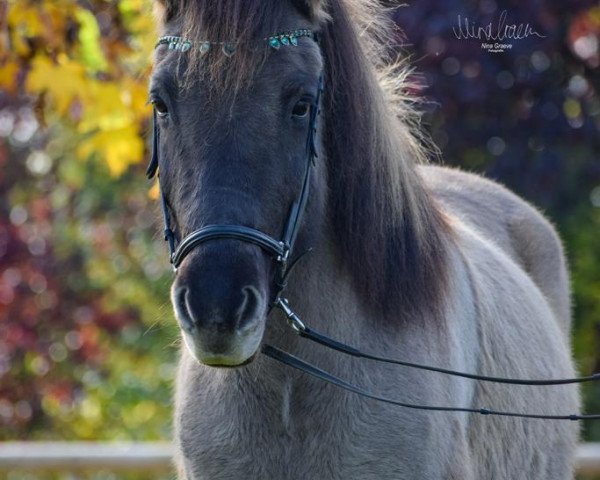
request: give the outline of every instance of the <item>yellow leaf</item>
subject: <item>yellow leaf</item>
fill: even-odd
[[[156,178],[152,186],[149,190],[148,193],[148,197],[152,200],[158,200],[160,195],[160,188],[159,183],[157,177]]]
[[[0,87],[11,94],[15,94],[17,89],[17,76],[20,70],[20,66],[17,62],[9,60],[3,64],[0,68]]]
[[[591,20],[598,26],[600,26],[600,5],[590,9],[588,13]]]
[[[143,158],[144,150],[144,144],[138,133],[137,129],[133,124],[126,127],[110,130],[101,130],[80,144],[77,150],[77,154],[80,159],[86,159],[94,152],[98,153],[107,163],[111,175],[116,177],[119,176],[132,164],[140,162]]]
[[[76,6],[72,0],[56,0],[52,2],[35,2],[23,0],[9,2],[7,19],[12,35],[11,53],[24,57],[29,55],[31,49],[26,39],[33,38],[38,38],[48,50],[56,50],[60,51],[65,49],[65,38],[67,25],[76,10]]]
[[[40,17],[40,11],[30,5],[24,5],[23,2],[19,2],[19,5],[15,5],[9,8],[8,17],[8,23],[17,34],[27,37],[32,37],[41,36],[44,32],[45,28],[44,23]]]
[[[121,86],[113,82],[109,82],[89,81],[86,89],[82,94],[82,98],[84,109],[83,117],[78,128],[80,132],[87,132],[94,131],[98,129],[105,130],[112,130],[125,127],[132,124],[134,120],[134,116],[131,110],[123,101]]]
[[[93,73],[107,68],[107,63],[101,48],[100,41],[100,31],[95,15],[88,10],[84,9],[79,9],[76,13],[76,17],[80,25],[79,34],[80,45],[82,57],[86,65]]]
[[[88,89],[88,81],[85,75],[85,71],[84,67],[77,63],[70,60],[64,55],[59,55],[59,62],[55,63],[46,57],[38,54],[32,61],[32,67],[27,79],[26,88],[31,94],[39,94],[43,92],[48,92],[55,103],[56,109],[61,114],[66,114],[73,100]]]
[[[145,79],[141,81],[129,78],[125,78],[121,84],[122,88],[122,98],[126,106],[132,113],[138,121],[142,121],[149,117],[151,113],[151,109],[148,104],[148,91],[147,82]]]

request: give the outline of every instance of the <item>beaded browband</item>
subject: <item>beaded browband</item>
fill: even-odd
[[[155,47],[162,45],[168,45],[168,49],[183,52],[190,50],[192,46],[199,45],[199,50],[202,55],[206,54],[214,46],[220,46],[223,53],[230,58],[235,52],[236,46],[236,42],[219,41],[203,41],[193,42],[182,37],[178,36],[164,36],[160,38]],[[270,47],[277,50],[282,46],[289,46],[287,45],[297,46],[299,37],[316,38],[316,34],[308,29],[299,29],[295,30],[270,35],[264,39]]]

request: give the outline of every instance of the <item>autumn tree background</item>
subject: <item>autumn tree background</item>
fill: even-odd
[[[155,210],[156,189],[142,175],[148,154],[149,113],[147,84],[155,36],[151,0],[9,0],[0,2],[0,439],[161,439],[170,436],[171,392],[178,338],[167,295],[171,276]],[[481,172],[507,185],[543,209],[559,228],[570,260],[574,292],[574,349],[582,374],[600,370],[600,9],[598,1],[549,2],[421,0],[394,13],[405,34],[397,37],[416,64],[424,99],[424,124],[438,145],[446,163]],[[512,51],[496,56],[461,42],[451,34],[458,14],[487,19],[505,8],[513,22],[532,22],[547,38],[517,43]],[[585,387],[586,409],[600,412],[600,388]],[[583,435],[586,440],[600,440],[600,425],[587,425]]]
[[[18,1],[2,2],[0,124],[0,375],[0,439],[158,439],[169,437],[171,387],[177,335],[167,298],[171,276],[155,222],[151,185],[142,176],[148,126],[147,81],[155,36],[150,0],[93,1]]]

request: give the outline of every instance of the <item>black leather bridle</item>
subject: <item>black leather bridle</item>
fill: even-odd
[[[203,226],[187,235],[177,245],[174,232],[171,228],[169,207],[161,187],[160,192],[163,214],[165,240],[169,243],[170,261],[175,271],[191,251],[203,243],[214,240],[233,239],[253,244],[259,247],[266,253],[275,259],[276,265],[272,306],[280,306],[282,300],[280,296],[286,285],[286,279],[295,262],[290,260],[309,195],[310,180],[312,168],[318,155],[316,147],[317,120],[320,112],[319,108],[324,79],[322,72],[318,81],[317,94],[310,108],[308,129],[306,141],[306,157],[303,181],[297,198],[291,205],[281,240],[278,240],[263,232],[247,226],[226,224],[216,224]],[[154,111],[153,124],[153,153],[146,173],[148,178],[152,179],[157,173],[159,164],[158,156],[159,148],[159,130]],[[318,44],[319,40],[317,34],[304,30],[305,36],[311,38]],[[171,39],[179,37],[167,37]]]
[[[306,143],[306,164],[301,188],[296,199],[291,205],[281,240],[253,228],[241,225],[221,224],[208,225],[192,232],[178,242],[171,227],[169,207],[159,182],[164,224],[164,235],[169,247],[171,263],[176,271],[188,254],[199,245],[212,240],[233,239],[256,245],[275,260],[276,268],[271,309],[275,307],[282,311],[294,331],[302,337],[329,348],[354,357],[470,379],[505,384],[543,386],[580,383],[600,380],[600,373],[584,377],[560,379],[513,379],[473,374],[393,359],[367,353],[331,338],[308,327],[291,308],[287,300],[281,296],[286,286],[288,276],[300,255],[290,262],[290,259],[308,199],[311,173],[317,157],[316,137],[321,95],[323,91],[324,76],[321,72],[316,98],[311,107]],[[575,414],[551,415],[498,411],[485,408],[473,408],[434,406],[406,403],[383,397],[349,383],[290,354],[269,345],[263,345],[262,353],[275,360],[341,388],[368,398],[406,408],[431,411],[478,413],[484,415],[554,420],[600,420],[600,414],[581,415]],[[153,146],[151,159],[146,175],[151,179],[157,174],[159,163],[159,130],[154,111],[153,122]],[[189,50],[193,44],[179,37],[169,36],[160,38],[157,46],[168,44],[169,48],[183,52]],[[319,37],[308,30],[298,30],[303,36],[308,37],[319,43]],[[274,38],[285,38],[285,36],[272,36],[265,39],[272,42]]]

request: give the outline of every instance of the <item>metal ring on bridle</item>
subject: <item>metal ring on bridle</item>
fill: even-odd
[[[283,311],[286,316],[288,320],[289,325],[299,334],[306,331],[306,326],[294,311],[289,307],[288,300],[284,298],[278,298],[275,303],[275,306],[279,307]]]

